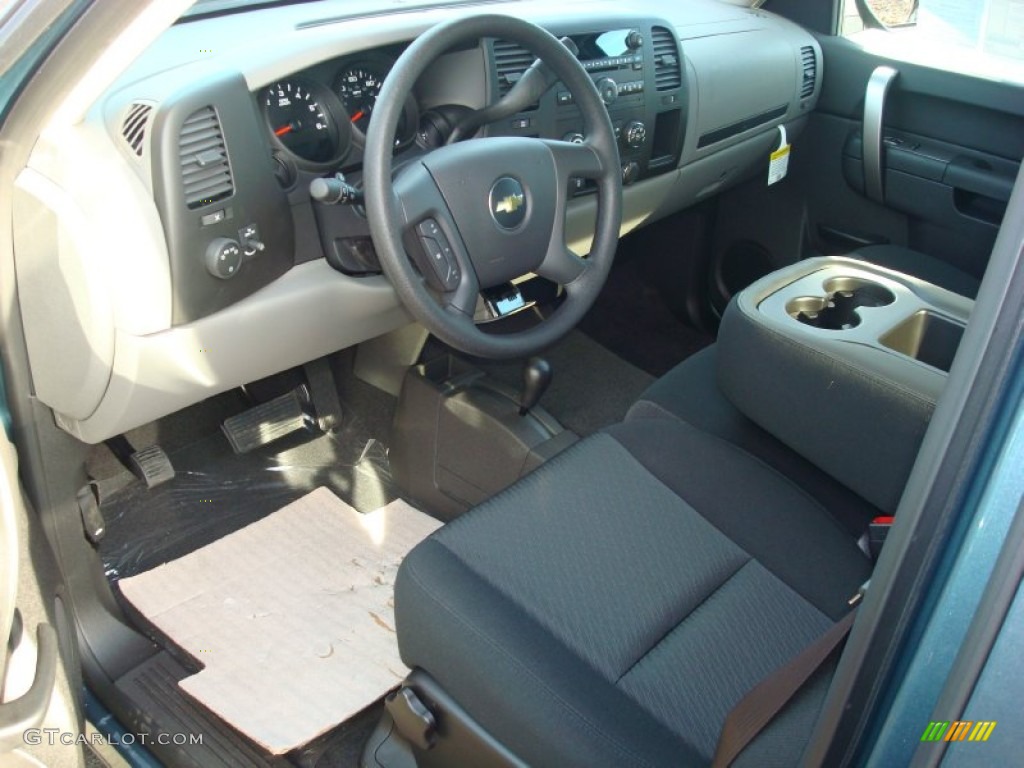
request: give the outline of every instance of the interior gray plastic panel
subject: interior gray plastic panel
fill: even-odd
[[[103,301],[105,289],[101,275],[85,271],[82,258],[69,258],[68,250],[83,240],[80,233],[75,231],[76,217],[61,218],[51,205],[59,205],[60,195],[52,193],[52,185],[37,174],[25,173],[19,180],[13,199],[15,266],[19,287],[19,302],[36,396],[53,407],[80,418],[90,415],[99,403],[108,382],[114,353],[114,337],[110,303]]]
[[[154,112],[148,131],[152,136],[154,196],[163,221],[170,257],[172,284],[172,324],[177,325],[197,320],[225,307],[273,281],[293,266],[294,238],[286,195],[275,178],[270,161],[271,151],[263,122],[243,79],[236,73],[224,73],[221,77],[205,81],[166,99]],[[183,122],[199,110],[213,108],[227,156],[234,191],[227,198],[192,208],[185,205],[179,145]],[[241,227],[256,226],[265,249],[245,259],[231,280],[221,280],[209,273],[203,259],[209,245],[218,237],[238,241]],[[219,211],[224,220],[210,225],[203,224],[203,217]]]
[[[752,30],[731,35],[691,40],[685,42],[686,55],[694,61],[697,74],[698,96],[698,111],[697,132],[702,135],[779,107],[788,107],[794,98],[793,47],[785,37],[780,37],[775,30]]]
[[[974,304],[970,300],[914,278],[863,262],[838,256],[805,260],[767,276],[739,293],[724,315],[718,341],[718,380],[723,392],[743,413],[801,455],[884,511],[891,512],[896,508],[936,402],[945,385],[947,373],[888,347],[879,340],[925,311],[965,326]],[[892,292],[892,302],[883,306],[857,308],[860,324],[844,330],[824,330],[796,320],[791,303],[802,298],[825,296],[834,280],[865,280]]]
[[[95,443],[147,423],[213,395],[356,344],[408,324],[412,320],[399,302],[389,282],[383,277],[352,278],[339,274],[322,260],[297,266],[262,290],[207,318],[145,337],[117,332],[113,371],[100,406],[86,419],[76,419],[57,413],[58,425],[85,442]]]
[[[700,125],[728,116],[728,104],[717,104],[706,119],[696,114],[702,70],[752,52],[739,38],[773,41],[750,67],[730,67],[731,76],[707,76],[723,91],[740,86],[759,68],[778,69],[766,78],[780,93],[783,79],[791,85],[785,120],[794,133],[817,98],[799,100],[799,47],[817,44],[805,31],[773,15],[711,0],[685,0],[671,5],[645,0],[625,6],[611,0],[538,1],[401,11],[354,18],[362,6],[349,0],[280,6],[175,25],[164,31],[106,91],[81,123],[50,128],[35,150],[30,165],[51,187],[60,231],[68,235],[61,244],[60,283],[71,286],[73,275],[85,275],[72,298],[50,295],[47,300],[60,302],[39,325],[32,368],[38,393],[66,429],[91,443],[102,440],[219,392],[376,336],[409,322],[386,279],[354,280],[335,273],[321,260],[298,265],[247,297],[197,320],[176,311],[168,242],[152,195],[161,177],[150,169],[160,131],[149,131],[137,157],[119,136],[122,120],[135,101],[152,104],[155,123],[184,94],[240,74],[250,93],[293,73],[330,60],[410,40],[437,23],[467,13],[511,13],[553,28],[588,18],[628,21],[657,16],[673,24],[682,43],[687,92],[685,141],[677,169],[626,190],[624,232],[709,197],[757,170],[778,135],[772,123],[696,151]],[[419,84],[423,107],[450,101],[476,107],[487,97],[479,49],[452,55],[464,69],[454,78],[452,67],[439,68]],[[581,199],[568,214],[569,237],[582,253],[588,249],[595,204]],[[19,288],[43,298],[47,281],[19,271]],[[236,104],[235,115],[254,111]]]
[[[742,292],[737,300],[741,310],[756,315],[757,321],[829,356],[872,368],[885,378],[935,401],[945,386],[946,373],[892,350],[881,343],[880,339],[921,311],[929,311],[966,326],[974,301],[916,278],[861,261],[839,257],[824,257],[802,261],[773,274]],[[787,305],[796,298],[823,296],[826,283],[839,278],[854,278],[876,283],[891,291],[896,299],[886,306],[857,308],[861,324],[846,330],[824,330],[796,321],[787,310]]]

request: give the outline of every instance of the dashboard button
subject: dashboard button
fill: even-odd
[[[224,209],[221,209],[202,216],[201,221],[202,226],[207,226],[221,222],[226,218],[226,213]]]
[[[242,261],[242,252],[239,243],[233,240],[224,237],[214,239],[207,248],[205,261],[208,272],[213,276],[219,279],[226,280],[235,276],[239,271]]]

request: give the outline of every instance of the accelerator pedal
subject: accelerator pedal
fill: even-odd
[[[105,442],[117,459],[150,489],[169,481],[175,477],[175,471],[169,457],[157,443],[136,451],[124,435],[120,435],[109,439]]]
[[[304,430],[316,422],[308,415],[310,398],[308,388],[304,385],[267,402],[256,406],[223,422],[222,430],[235,453],[243,454],[273,442],[301,430]]]

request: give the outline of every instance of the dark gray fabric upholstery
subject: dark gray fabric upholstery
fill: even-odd
[[[717,345],[711,345],[682,362],[648,388],[627,414],[626,420],[674,417],[680,419],[745,451],[779,472],[817,501],[850,535],[857,537],[865,531],[870,520],[881,512],[877,508],[818,468],[746,417],[723,395],[717,383]]]
[[[835,522],[818,503],[781,474],[732,445],[674,420],[663,419],[654,421],[631,421],[608,430],[645,468],[696,509],[723,534],[757,559],[803,598],[836,621],[848,611],[849,584],[860,585],[866,577],[868,562],[850,535]]]
[[[438,531],[410,553],[399,571],[395,596],[400,651],[406,664],[424,669],[495,737],[530,765],[633,766],[706,765],[726,714],[749,688],[824,631],[869,573],[869,562],[811,498],[761,462],[674,419],[630,422],[583,440],[504,492]],[[824,689],[819,685],[799,694],[778,723],[791,755],[798,755],[812,725]],[[778,739],[767,732],[758,742],[778,747]],[[807,533],[789,529],[790,523],[809,526]]]
[[[903,247],[892,245],[877,245],[866,247],[848,255],[852,258],[858,258],[900,272],[917,277],[928,282],[972,299],[976,297],[980,283],[979,279],[951,265],[932,256]]]

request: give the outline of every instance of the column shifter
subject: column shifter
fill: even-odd
[[[550,384],[552,377],[552,370],[548,361],[540,357],[532,357],[524,364],[522,387],[519,400],[519,415],[524,416],[538,403]]]

